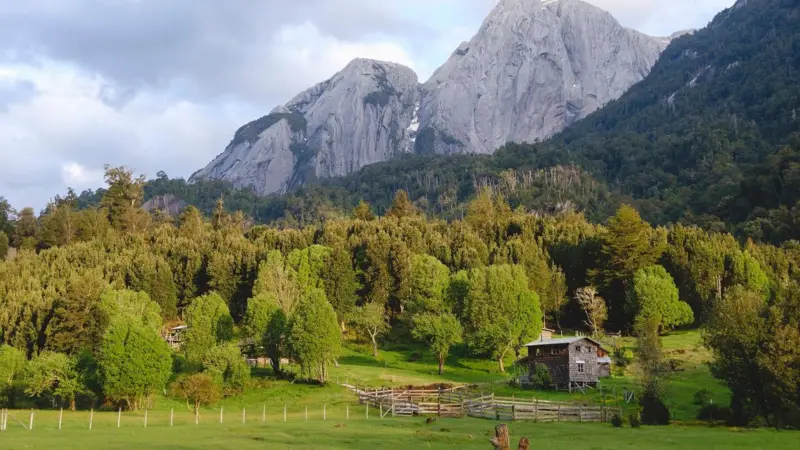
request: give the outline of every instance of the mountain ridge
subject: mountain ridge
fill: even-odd
[[[550,136],[620,95],[647,74],[666,44],[660,40],[621,26],[609,13],[579,0],[503,0],[493,9],[474,37],[457,48],[450,57],[424,84],[410,68],[395,63],[357,58],[328,80],[322,81],[271,112],[239,129],[226,150],[190,178],[193,182],[202,178],[230,180],[236,187],[253,187],[258,194],[281,193],[315,179],[344,176],[368,165],[408,153],[491,153],[508,141],[533,142]],[[495,60],[504,61],[504,67],[492,66]],[[459,67],[463,61],[472,61],[464,67]]]

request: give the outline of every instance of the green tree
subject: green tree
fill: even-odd
[[[207,406],[215,404],[220,398],[221,394],[219,385],[215,383],[210,375],[203,373],[198,373],[182,377],[173,383],[170,388],[171,395],[178,398],[185,399],[189,409],[195,412],[199,411],[200,406]]]
[[[440,311],[446,308],[446,300],[450,279],[450,270],[436,258],[429,255],[417,254],[412,257],[411,294],[405,310],[409,316],[420,313]]]
[[[177,317],[177,308],[178,300],[177,291],[172,272],[168,263],[161,258],[157,258],[155,268],[155,276],[152,283],[150,293],[152,300],[160,306],[162,316],[166,319],[172,319]]]
[[[491,353],[498,362],[501,372],[505,371],[503,360],[510,350],[518,351],[525,343],[537,337],[543,328],[542,315],[537,294],[529,290],[527,277],[522,267],[509,265],[496,265],[470,271],[463,315],[466,320],[466,340],[470,347],[477,351]]]
[[[116,320],[135,322],[142,324],[157,333],[161,330],[162,324],[161,311],[159,306],[149,298],[147,293],[122,289],[124,290],[107,289],[100,297],[100,310],[108,317],[108,321],[112,322]]]
[[[378,339],[390,330],[385,308],[382,304],[369,303],[357,309],[353,317],[353,323],[357,331],[361,334],[369,338],[372,345],[373,353],[373,357],[378,357]]]
[[[112,322],[103,340],[98,359],[104,394],[111,399],[125,402],[130,409],[137,409],[143,406],[143,401],[150,398],[162,390],[171,374],[172,362],[171,353],[167,344],[155,330],[135,321],[117,320]]]
[[[728,258],[728,264],[730,275],[729,285],[737,285],[742,286],[753,292],[759,292],[766,296],[769,296],[769,280],[767,276],[759,263],[748,250],[734,254]]]
[[[704,342],[712,351],[715,357],[710,367],[714,376],[722,380],[731,390],[732,396],[731,407],[733,411],[733,424],[746,425],[765,412],[764,394],[767,383],[759,369],[758,355],[761,350],[760,343],[764,341],[763,331],[767,328],[767,321],[762,315],[766,307],[766,301],[760,293],[750,291],[740,286],[735,286],[729,289],[713,309],[704,333]]]
[[[262,293],[252,298],[248,301],[247,308],[242,325],[243,336],[254,345],[260,345],[269,324],[272,315],[272,311],[277,305],[277,300],[271,294]]]
[[[135,178],[130,170],[124,167],[113,167],[105,165],[105,180],[108,186],[100,202],[102,207],[107,211],[108,219],[114,228],[125,231],[136,232],[143,231],[147,224],[148,215],[141,208],[145,179],[143,175]]]
[[[361,199],[358,204],[354,210],[352,217],[357,220],[370,221],[375,219],[374,213],[372,211],[370,204]]]
[[[413,205],[409,199],[408,193],[404,190],[398,190],[395,194],[392,204],[386,215],[388,217],[400,218],[411,217],[418,214],[417,208]]]
[[[34,250],[37,245],[36,239],[37,229],[37,220],[33,208],[23,208],[15,222],[13,241],[14,246],[20,249]]]
[[[5,391],[13,385],[16,381],[21,379],[25,374],[25,370],[27,361],[24,352],[20,350],[5,344],[0,344],[0,401],[2,401]]]
[[[185,334],[185,341],[182,347],[188,359],[197,362],[202,361],[209,350],[216,345],[233,339],[233,320],[226,304],[218,294],[212,292],[195,299],[185,312],[185,320],[188,327]]]
[[[327,381],[328,365],[336,360],[341,349],[342,337],[336,315],[332,307],[325,298],[324,291],[316,289],[310,291],[302,298],[290,320],[289,333],[287,341],[290,354],[301,366],[302,375],[323,382]]]
[[[665,383],[668,372],[668,366],[664,360],[661,340],[659,334],[660,326],[662,322],[660,316],[656,314],[646,316],[641,320],[637,322],[636,331],[637,335],[636,348],[637,360],[642,388],[640,403],[643,407],[642,414],[643,423],[651,425],[665,425],[669,423],[670,416],[663,400]]]
[[[345,249],[339,246],[335,246],[330,254],[328,258],[322,274],[326,295],[328,300],[334,308],[343,331],[345,330],[345,324],[348,317],[352,314],[355,309],[359,287],[355,272],[353,269],[350,253]]]
[[[672,278],[662,266],[656,265],[640,269],[634,277],[633,289],[629,297],[632,303],[630,307],[637,321],[656,316],[659,320],[659,329],[664,332],[680,326],[689,325],[694,321],[693,312],[688,304],[679,300],[677,288]]]
[[[295,271],[285,260],[282,254],[278,251],[274,250],[269,252],[265,261],[260,263],[258,271],[258,275],[253,288],[253,297],[263,293],[273,295],[286,315],[290,315],[294,309],[298,298],[301,293],[301,288],[297,284]]]
[[[451,347],[461,340],[463,330],[456,317],[448,312],[441,314],[425,313],[414,316],[413,321],[412,335],[414,338],[422,341],[429,345],[437,358],[438,364],[439,375],[443,375],[445,362]]]
[[[0,232],[0,262],[6,259],[9,249],[9,241],[8,236],[4,233]]]
[[[209,374],[213,378],[215,382],[221,385],[226,395],[230,395],[234,393],[243,392],[247,387],[249,383],[251,374],[250,368],[237,345],[233,343],[224,343],[213,347],[207,352],[203,360],[203,365],[204,373]]]
[[[60,401],[69,403],[71,409],[75,410],[75,399],[78,394],[85,390],[76,367],[76,360],[64,354],[46,351],[33,358],[26,366],[25,377],[27,381],[26,394],[34,397],[51,396]]]
[[[609,306],[610,312],[619,327],[626,325],[624,310],[624,299],[634,275],[639,269],[656,264],[666,245],[666,235],[663,229],[652,229],[648,223],[641,219],[638,212],[632,207],[625,205],[620,207],[615,216],[609,219],[606,232],[601,237],[600,259],[601,269],[591,272],[598,277],[601,287],[605,289],[606,298],[611,300]]]

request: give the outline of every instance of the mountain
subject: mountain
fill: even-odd
[[[499,3],[487,18],[474,38],[462,44],[424,85],[420,121],[422,126],[417,144],[418,153],[426,149],[440,154],[459,153],[492,153],[507,142],[531,142],[549,137],[623,94],[628,88],[645,77],[666,45],[663,41],[623,27],[607,12],[579,0],[543,1],[507,0]]]
[[[240,128],[223,153],[191,177],[191,181],[214,178],[230,181],[235,187],[252,187],[258,194],[280,193],[313,180],[346,175],[368,165],[409,153],[430,154],[490,153],[508,141],[529,142],[546,138],[621,95],[628,88],[645,77],[667,43],[663,38],[654,38],[623,27],[608,13],[579,0],[503,0],[493,9],[472,41],[462,44],[425,84],[420,85],[413,70],[396,64],[363,59],[355,60],[337,74],[262,117]]]
[[[341,179],[324,180],[316,198],[327,198],[330,192],[348,191],[353,198],[369,200],[379,210],[389,204],[395,189],[407,189],[411,198],[430,213],[454,211],[484,185],[504,193],[514,206],[541,207],[541,188],[548,185],[553,193],[550,204],[577,199],[583,210],[601,212],[609,210],[603,203],[622,200],[635,204],[650,222],[662,224],[678,222],[699,224],[714,230],[729,230],[741,236],[766,241],[800,240],[800,26],[800,0],[741,0],[732,7],[718,14],[708,26],[672,41],[646,78],[614,101],[545,142],[530,144],[508,144],[491,156],[446,156],[406,157],[370,166]],[[579,167],[591,178],[575,176],[571,171],[549,172],[555,167]]]
[[[228,180],[238,187],[252,187],[260,194],[283,192],[292,187],[318,177],[330,177],[346,175],[366,165],[389,159],[398,153],[411,151],[413,141],[413,115],[419,93],[417,75],[410,69],[401,65],[357,58],[331,78],[298,95],[284,106],[277,107],[270,114],[241,127],[223,153],[216,158],[205,168],[195,173],[191,179],[211,178]]]

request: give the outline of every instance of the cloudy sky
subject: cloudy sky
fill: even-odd
[[[239,126],[262,115],[317,82],[326,79],[355,57],[369,57],[398,62],[413,67],[424,80],[463,41],[469,39],[498,0],[0,0],[0,194],[18,208],[29,205],[40,209],[53,195],[65,192],[68,185],[79,191],[101,186],[103,164],[126,165],[152,178],[161,169],[172,177],[187,177],[221,152]],[[677,30],[701,27],[734,0],[588,0],[612,13],[623,25],[654,35],[668,35]]]

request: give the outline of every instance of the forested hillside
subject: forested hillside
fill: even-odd
[[[622,202],[634,204],[650,222],[661,224],[681,222],[774,243],[800,238],[800,180],[797,176],[800,159],[800,6],[796,0],[749,0],[719,14],[708,27],[673,41],[647,78],[630,89],[625,95],[544,143],[507,145],[492,156],[450,156],[410,155],[367,167],[345,178],[323,180],[281,196],[258,197],[247,191],[237,191],[224,182],[202,182],[192,185],[162,177],[146,184],[146,196],[172,193],[210,214],[216,199],[223,195],[234,210],[241,210],[258,222],[292,226],[309,224],[348,213],[362,199],[370,202],[378,213],[387,210],[397,189],[406,190],[414,204],[428,215],[451,219],[463,216],[466,203],[486,186],[504,195],[511,206],[546,212],[576,209],[596,223],[606,219]]]
[[[513,204],[536,206],[527,193],[515,198],[516,189],[505,182],[512,170],[521,180],[528,171],[560,165],[576,165],[590,173],[601,191],[605,183],[617,197],[633,197],[645,217],[657,223],[681,221],[775,242],[800,236],[797,226],[797,205],[800,195],[796,172],[800,150],[800,53],[800,4],[794,0],[751,0],[719,14],[708,27],[678,39],[669,46],[649,76],[616,101],[544,143],[529,145],[509,144],[492,157],[407,158],[365,168],[355,175],[328,183],[385,206],[394,190],[402,187],[422,203],[444,207],[468,199],[481,184],[492,184],[500,188]],[[581,189],[572,201],[592,215],[604,211],[597,207],[597,194]],[[443,206],[440,198],[456,200]],[[567,192],[576,184],[565,183]]]
[[[463,345],[469,354],[497,361],[502,372],[504,359],[538,336],[544,324],[558,328],[567,326],[602,336],[605,331],[631,331],[654,338],[651,375],[642,387],[647,398],[658,398],[661,360],[657,336],[677,328],[706,325],[706,343],[715,353],[713,372],[733,390],[733,423],[752,423],[760,418],[774,425],[797,425],[800,303],[800,248],[794,242],[778,247],[750,242],[743,246],[732,236],[684,226],[652,227],[632,207],[622,206],[605,225],[593,225],[581,215],[569,212],[543,216],[512,209],[503,197],[486,190],[468,204],[463,220],[446,221],[425,217],[400,190],[383,218],[374,215],[368,203],[359,203],[352,216],[301,228],[250,227],[243,213],[228,214],[220,200],[209,221],[191,206],[178,219],[141,210],[144,182],[122,168],[108,168],[100,207],[77,210],[75,197],[58,199],[38,218],[30,209],[8,224],[19,255],[0,264],[0,393],[0,402],[17,402],[26,397],[48,402],[116,402],[134,409],[177,376],[176,390],[212,383],[228,394],[248,386],[249,372],[239,352],[272,358],[275,375],[326,381],[328,367],[335,362],[345,336],[359,336],[373,345],[376,354],[386,339],[420,342],[434,351],[442,369],[452,345]],[[171,353],[160,335],[165,325],[182,322],[189,326],[181,352]],[[285,373],[278,361],[286,355],[301,365],[299,373]]]

